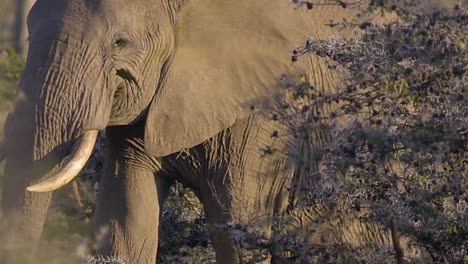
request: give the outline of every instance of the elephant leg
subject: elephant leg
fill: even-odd
[[[101,181],[98,195],[96,221],[96,230],[98,238],[98,254],[137,264],[155,264],[158,245],[158,233],[160,214],[162,209],[163,197],[167,192],[169,186],[155,171],[161,170],[158,160],[149,158],[144,152],[143,143],[140,127],[116,127],[107,129],[106,135],[107,143],[106,165],[105,172]]]
[[[208,222],[215,227],[212,234],[212,238],[216,254],[217,263],[242,263],[241,258],[250,259],[252,254],[242,249],[242,241],[236,238],[238,231],[223,228],[227,225],[234,224],[245,225],[249,231],[263,234],[268,239],[272,234],[271,229],[275,216],[283,213],[287,205],[288,197],[288,189],[295,167],[294,161],[288,155],[295,147],[294,142],[290,141],[290,137],[276,137],[271,135],[286,133],[284,129],[276,122],[266,120],[260,116],[255,116],[236,122],[233,126],[219,134],[202,145],[195,148],[188,159],[203,160],[202,170],[198,170],[201,175],[195,175],[194,179],[202,179],[198,186],[200,198],[204,206]],[[268,255],[262,262],[270,262]],[[192,180],[193,184],[197,186],[196,181]],[[256,263],[261,263],[257,258]]]
[[[249,252],[243,249],[244,245],[245,231],[256,234],[261,237],[268,239],[272,239],[272,227],[275,217],[281,215],[286,208],[288,195],[287,186],[286,182],[275,184],[277,183],[272,181],[260,183],[253,178],[254,175],[244,175],[245,179],[239,174],[227,174],[232,178],[228,186],[215,186],[208,183],[202,187],[202,192],[201,199],[204,205],[207,221],[214,227],[212,232],[211,237],[215,250],[217,263],[242,263],[246,260],[254,261],[254,263],[270,263],[271,255],[266,249],[262,252]],[[232,185],[242,185],[244,180],[250,184],[242,189],[232,188]]]

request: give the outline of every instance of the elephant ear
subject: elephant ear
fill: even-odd
[[[166,79],[160,86],[149,109],[145,132],[145,147],[148,153],[158,156],[164,156],[201,143],[234,123],[238,119],[250,114],[252,109],[278,92],[280,84],[279,80],[282,75],[305,75],[312,70],[309,63],[291,63],[291,53],[294,48],[303,43],[309,36],[323,37],[336,33],[336,29],[326,26],[331,18],[338,20],[352,15],[354,11],[348,11],[336,6],[327,6],[309,10],[304,6],[299,8],[288,0],[190,0],[181,10],[175,25],[175,52],[171,62],[167,68]]]

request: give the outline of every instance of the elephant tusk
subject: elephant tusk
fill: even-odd
[[[73,147],[72,153],[67,157],[68,160],[59,172],[52,177],[31,186],[27,187],[27,190],[31,192],[46,192],[56,190],[62,187],[74,179],[80,172],[84,167],[86,163],[90,157],[94,148],[98,134],[98,130],[92,130],[86,132],[78,138]]]
[[[0,141],[0,162],[4,160],[6,157],[7,156],[6,151],[6,142],[4,141]]]

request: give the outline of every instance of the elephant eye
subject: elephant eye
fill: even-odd
[[[123,38],[120,38],[116,40],[113,44],[114,47],[124,47],[128,44],[128,40]]]

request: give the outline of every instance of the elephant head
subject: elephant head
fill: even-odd
[[[325,90],[334,77],[327,73],[324,66],[315,66],[314,59],[305,59],[300,63],[291,64],[291,51],[310,36],[321,37],[332,35],[336,30],[325,25],[331,17],[337,20],[355,15],[355,10],[345,10],[336,6],[325,6],[311,14],[304,5],[297,8],[292,1],[272,0],[131,0],[38,0],[30,12],[28,19],[30,45],[25,70],[17,90],[17,103],[7,120],[5,128],[5,145],[0,145],[0,153],[7,158],[5,186],[3,193],[2,205],[7,217],[12,224],[14,233],[26,241],[36,241],[40,234],[46,213],[51,191],[63,186],[79,173],[91,153],[98,131],[110,126],[131,126],[138,122],[145,122],[144,147],[149,155],[164,156],[199,144],[251,113],[251,106],[269,98],[280,90],[280,75],[308,76]]]

